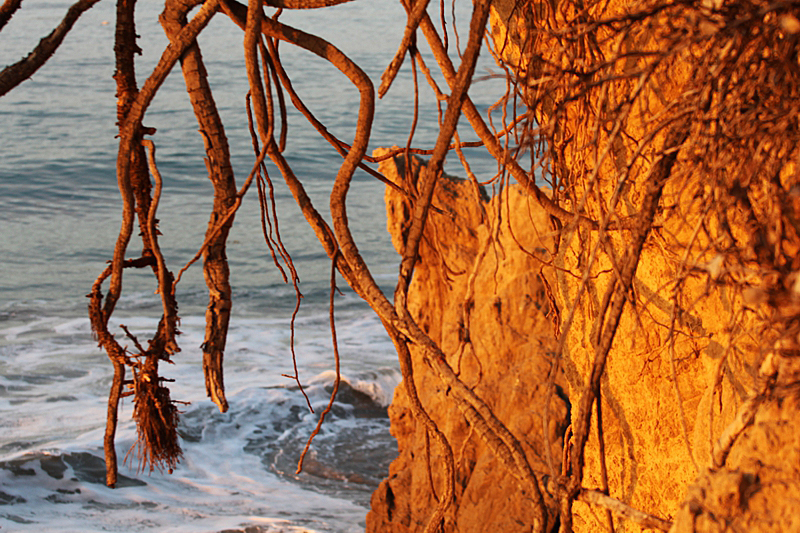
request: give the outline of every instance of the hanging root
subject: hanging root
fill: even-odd
[[[140,371],[134,373],[133,387],[135,396],[133,417],[137,426],[137,441],[128,453],[135,452],[139,461],[139,471],[144,471],[149,465],[149,471],[166,469],[171,473],[183,455],[178,440],[177,426],[179,419],[179,413],[175,403],[171,400],[169,389],[160,383],[165,379],[159,377],[155,368],[148,361]]]

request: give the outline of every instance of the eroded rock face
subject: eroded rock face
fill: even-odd
[[[800,360],[772,355],[777,360],[773,375],[765,378],[777,380],[765,393],[749,401],[757,403],[752,421],[735,437],[722,467],[705,469],[689,487],[686,500],[677,514],[671,533],[718,533],[739,531],[773,533],[800,530],[800,432],[797,425],[800,420]]]
[[[490,201],[469,182],[445,176],[437,187],[429,220],[409,295],[409,308],[415,319],[448,356],[448,362],[520,441],[537,475],[561,470],[562,437],[568,422],[568,405],[563,395],[550,394],[547,431],[544,427],[545,382],[553,368],[553,323],[545,287],[539,274],[549,257],[549,221],[519,187],[510,187]],[[419,351],[413,350],[415,383],[424,407],[450,441],[456,459],[456,502],[445,519],[446,532],[529,531],[534,517],[532,500],[465,421],[436,377],[430,372]],[[399,456],[391,465],[389,476],[374,494],[366,528],[371,532],[407,532],[423,530],[442,491],[441,451],[435,442],[427,443],[424,425],[413,417],[404,386],[397,387],[390,411],[392,433],[398,440]],[[389,187],[386,193],[388,226],[396,249],[403,250],[410,200]],[[403,182],[404,164],[402,157],[381,164],[382,173],[397,183]],[[412,157],[412,175],[418,175],[421,162]],[[550,462],[542,436],[551,439]],[[556,376],[556,385],[563,386],[563,376]]]
[[[698,77],[698,57],[713,56],[733,87],[757,69],[764,80],[778,73],[757,58],[782,51],[782,37],[746,54],[727,55],[726,40],[742,26],[734,20],[716,36],[718,13],[709,14],[706,4],[665,4],[685,11],[655,14],[645,25],[610,34],[611,24],[593,35],[600,38],[583,48],[584,29],[568,26],[578,20],[620,20],[643,4],[625,0],[577,4],[495,0],[491,23],[497,53],[531,90],[524,97],[541,131],[552,131],[552,179],[559,184],[559,207],[586,218],[596,226],[576,225],[566,216],[557,232],[535,203],[513,186],[490,202],[481,201],[469,184],[446,180],[440,188],[410,295],[412,312],[462,376],[525,444],[529,460],[539,475],[560,471],[558,456],[567,421],[556,416],[585,395],[602,335],[614,321],[600,311],[611,298],[639,222],[651,219],[622,311],[600,381],[603,438],[610,496],[635,508],[675,522],[676,531],[795,530],[798,441],[791,427],[797,419],[796,392],[800,374],[782,364],[765,390],[758,372],[771,351],[787,361],[800,357],[800,181],[796,144],[781,146],[781,136],[767,131],[758,142],[743,134],[732,148],[706,142],[715,136],[700,112],[710,104],[732,135],[747,122],[741,113],[760,102],[762,115],[784,116],[764,102],[786,102],[782,86],[743,107],[715,90],[720,79]],[[448,530],[513,531],[529,528],[525,496],[516,492],[505,467],[493,459],[448,401],[447,394],[416,353],[417,385],[427,409],[453,443],[458,468],[457,512],[448,518]],[[392,408],[393,424],[402,453],[374,498],[369,531],[420,531],[435,504],[432,487],[442,487],[436,469],[431,483],[424,467],[427,451],[422,427],[412,418],[401,389]],[[636,89],[634,55],[605,64],[621,50],[654,51],[666,49],[661,38],[677,23],[698,38],[647,69],[647,83]],[[547,432],[542,430],[542,405],[541,385],[552,365],[553,330],[563,335],[561,395],[550,400]],[[585,454],[582,487],[602,486],[601,448],[594,411]],[[751,405],[755,394],[763,397],[756,414],[735,438],[727,459],[715,463],[713,450],[720,438]],[[395,246],[401,251],[409,211],[406,199],[389,192],[386,203]],[[608,528],[604,511],[577,501],[572,509],[575,532],[596,532]],[[571,75],[572,69],[595,73],[608,66],[602,90],[592,90]],[[775,22],[763,17],[736,37],[748,42]],[[683,102],[690,110],[662,124],[658,119]],[[611,209],[620,227],[597,231]],[[641,530],[634,522],[615,520],[615,532]],[[575,84],[547,86],[563,69]],[[709,145],[716,149],[714,167],[708,171]],[[686,95],[714,94],[710,101],[691,100]],[[661,194],[653,204],[643,201],[656,188]],[[541,31],[525,43],[537,20]],[[780,129],[788,139],[796,126]],[[577,407],[567,417],[577,423]],[[435,465],[438,451],[429,451]]]
[[[745,203],[731,202],[720,216],[707,216],[710,204],[720,202],[761,175],[757,170],[726,182],[736,168],[716,168],[721,178],[704,173],[703,154],[692,153],[691,143],[708,133],[704,131],[678,149],[665,186],[653,229],[647,236],[607,362],[601,386],[605,451],[611,496],[651,514],[671,520],[686,497],[687,486],[695,480],[708,495],[717,482],[726,495],[729,487],[761,486],[747,476],[761,477],[731,455],[722,468],[708,474],[714,444],[758,389],[757,373],[766,353],[778,342],[788,341],[791,357],[799,354],[796,326],[800,291],[791,288],[796,278],[797,233],[771,230],[798,219],[799,211],[789,202],[771,202],[769,195],[785,197],[797,186],[798,175],[793,162],[772,165],[772,189],[747,189]],[[562,144],[564,172],[558,179],[579,176],[572,184],[578,193],[562,197],[565,206],[599,222],[606,215],[620,175],[628,176],[615,216],[638,216],[653,178],[652,172],[669,142],[664,129],[651,137],[653,120],[681,99],[698,71],[693,55],[680,52],[652,71],[651,85],[645,85],[637,103],[619,124],[624,134],[615,139],[593,130],[594,112],[608,103],[600,92],[573,106],[566,97],[558,119],[574,142]],[[563,357],[568,396],[576,406],[593,366],[603,320],[598,311],[630,246],[632,231],[609,231],[600,239],[598,231],[565,227],[554,262],[553,300],[563,316],[574,311],[574,319],[566,335]],[[553,16],[546,21],[559,32],[567,32],[578,3],[561,2],[555,15],[541,2],[493,1],[492,36],[503,60],[520,77],[539,81],[558,74],[552,64],[580,68],[590,63],[589,55],[564,56],[545,30],[526,43],[537,17]],[[614,58],[615,47],[633,50],[656,50],[669,22],[667,15],[651,19],[647,28],[626,33],[599,33],[597,57]],[[593,415],[582,486],[601,486],[600,445]],[[620,18],[642,6],[637,2],[616,0],[585,4],[590,20]],[[583,503],[574,504],[575,531],[593,532],[607,529],[604,513]],[[758,453],[737,441],[735,448],[758,462],[759,456],[786,455],[794,444],[782,438],[762,438]],[[550,128],[554,110],[544,96],[532,112],[543,129]],[[733,499],[728,512],[710,503],[708,516],[744,517]],[[625,100],[632,87],[621,81],[607,81],[607,90]],[[728,66],[740,80],[755,63],[738,65],[732,60]],[[728,157],[737,162],[755,158],[757,153],[745,149]],[[756,426],[748,431],[777,435],[777,426]],[[616,531],[640,531],[636,523],[615,523]],[[759,210],[764,230],[754,227],[752,210]],[[682,15],[699,20],[703,13],[688,7]],[[615,73],[620,74],[632,65],[618,62]],[[637,161],[634,155],[641,151],[650,155]],[[583,288],[579,279],[585,271],[588,275]],[[703,501],[693,492],[689,501]]]
[[[680,301],[692,301],[692,306],[672,308],[664,288],[674,274],[663,248],[646,247],[635,284],[638,297],[652,304],[648,312],[625,315],[618,334],[622,340],[612,354],[603,386],[605,435],[612,496],[642,510],[675,521],[674,532],[787,531],[798,529],[796,503],[800,498],[800,446],[797,363],[790,357],[776,374],[781,379],[760,404],[753,423],[738,436],[722,468],[709,469],[713,445],[758,389],[758,341],[728,329],[732,314],[743,305],[721,291],[709,295],[708,277],[686,281]],[[553,368],[554,328],[553,301],[564,303],[575,290],[577,278],[555,268],[549,220],[520,188],[513,185],[490,202],[467,181],[445,176],[438,189],[409,296],[411,314],[448,356],[451,364],[521,442],[538,476],[560,471],[564,432],[570,421],[570,401],[580,396],[590,356],[592,299],[580,309],[562,362],[567,374],[555,377],[560,392],[549,399],[548,431],[544,433],[544,384]],[[532,501],[465,421],[419,352],[413,350],[416,386],[424,406],[450,441],[456,457],[456,495],[452,513],[446,517],[446,531],[529,531],[533,522]],[[422,532],[442,490],[441,449],[432,441],[428,444],[422,423],[414,419],[404,387],[398,387],[389,413],[400,454],[372,499],[367,525],[369,532]],[[409,200],[391,188],[386,191],[388,225],[395,247],[401,252],[410,213]],[[575,531],[592,532],[606,528],[604,511],[575,502]],[[587,448],[586,487],[599,487],[598,443],[594,429]],[[403,158],[385,162],[380,170],[398,183],[403,182]],[[670,345],[667,325],[674,312],[677,327],[695,333]],[[641,531],[633,522],[615,521],[616,531]],[[594,292],[601,290],[608,274],[601,272],[593,282]],[[412,158],[412,175],[418,174],[423,163]],[[550,439],[552,471],[543,435]],[[740,317],[739,327],[745,330],[753,325]],[[684,403],[678,403],[674,375]]]

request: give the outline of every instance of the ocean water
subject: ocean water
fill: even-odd
[[[262,238],[254,187],[245,199],[228,241],[234,304],[225,362],[226,390],[231,409],[224,415],[205,397],[201,361],[206,291],[199,264],[188,271],[178,287],[182,334],[174,365],[162,365],[175,400],[183,401],[180,432],[184,455],[174,473],[140,471],[132,455],[120,469],[121,480],[116,489],[105,488],[102,443],[111,366],[92,338],[86,312],[86,293],[111,257],[120,222],[120,200],[114,171],[116,158],[113,41],[114,3],[102,1],[80,19],[56,55],[34,77],[0,99],[0,494],[0,531],[363,532],[369,498],[397,452],[385,410],[400,379],[395,353],[376,316],[340,281],[335,308],[344,382],[334,409],[313,445],[303,474],[294,475],[297,459],[327,400],[335,377],[327,309],[330,264],[274,168],[281,233],[299,271],[303,301],[296,325],[296,348],[300,377],[317,413],[310,413],[296,384],[280,375],[292,372],[289,325],[295,290],[281,281]],[[176,273],[202,244],[212,193],[202,158],[202,143],[177,67],[164,85],[144,121],[156,130],[157,159],[165,184],[159,212],[162,248],[169,268]],[[283,21],[329,39],[363,67],[377,85],[403,34],[404,12],[395,0],[370,0],[317,11],[284,13]],[[219,14],[199,40],[229,137],[238,184],[244,180],[253,162],[243,105],[247,87],[240,30]],[[359,94],[340,73],[311,54],[281,44],[285,67],[307,105],[343,140],[351,142]],[[382,184],[363,173],[356,176],[347,204],[355,236],[379,283],[391,292],[399,263],[385,228]],[[291,112],[287,156],[321,212],[327,213],[327,196],[341,160],[297,113]],[[21,58],[61,19],[71,1],[28,0],[0,34],[0,68]],[[151,273],[125,271],[123,296],[112,321],[112,331],[122,338],[121,323],[144,340],[155,330],[161,306]],[[411,121],[411,71],[405,67],[388,96],[378,103],[371,147],[404,144]],[[140,2],[137,28],[143,53],[136,67],[141,85],[167,42],[157,20],[158,2]],[[430,148],[436,136],[436,107],[429,91],[424,91],[416,146]],[[122,459],[136,440],[130,401],[123,401],[117,437],[117,452]],[[470,93],[484,109],[501,95],[503,82],[477,83]],[[480,150],[472,151],[471,162],[478,175],[493,176],[497,164]],[[457,5],[456,20],[464,43],[470,3]],[[487,54],[481,74],[493,64]],[[133,239],[128,255],[136,255],[137,245]],[[447,169],[459,173],[456,160]]]

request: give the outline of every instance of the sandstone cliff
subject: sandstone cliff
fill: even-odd
[[[797,170],[800,72],[795,47],[800,30],[795,3],[766,12],[759,2],[718,3],[550,2],[494,1],[491,28],[496,54],[515,75],[516,89],[528,108],[527,122],[516,125],[536,154],[551,191],[539,191],[531,175],[500,155],[520,184],[481,201],[470,183],[448,179],[440,183],[410,295],[411,311],[466,381],[525,446],[528,462],[574,531],[640,531],[642,520],[607,515],[600,507],[571,499],[578,489],[601,489],[628,506],[674,522],[674,531],[784,531],[797,529],[798,445],[796,434],[800,327],[800,174]],[[449,402],[447,390],[425,369],[425,357],[415,352],[416,382],[424,405],[453,444],[458,463],[458,489],[445,531],[527,531],[533,528],[528,502],[506,466],[495,461]],[[435,503],[442,469],[427,470],[438,459],[400,389],[390,414],[401,452],[386,481],[374,495],[369,531],[421,531]],[[387,192],[389,227],[398,251],[403,249],[410,199]],[[544,404],[542,394],[550,375],[560,387]],[[402,183],[403,169],[396,171],[387,163],[382,170]]]
[[[603,231],[566,221],[555,260],[554,305],[573,320],[564,334],[563,362],[569,398],[576,407],[599,360],[603,336],[613,331],[607,297],[615,298],[626,262],[635,259],[634,274],[604,366],[599,393],[602,399],[602,446],[596,431],[589,432],[582,486],[602,487],[605,458],[610,495],[637,508],[671,520],[698,475],[687,504],[694,516],[713,517],[696,523],[697,531],[738,530],[727,519],[756,531],[757,518],[733,519],[746,512],[751,496],[768,486],[752,480],[781,479],[787,495],[798,487],[797,466],[783,459],[796,456],[788,420],[796,419],[796,406],[787,399],[798,378],[791,368],[798,355],[798,259],[797,146],[788,116],[797,116],[797,106],[782,110],[795,90],[788,78],[766,85],[759,81],[789,69],[796,75],[796,56],[781,50],[798,32],[796,6],[768,17],[758,13],[759,3],[737,3],[734,12],[726,2],[673,5],[622,0],[587,4],[582,14],[577,3],[562,2],[554,12],[535,2],[496,1],[492,24],[493,37],[504,62],[532,87],[522,91],[541,131],[554,153],[547,159],[551,176],[569,191],[560,198],[567,210],[584,214],[592,221],[615,220],[628,229]],[[594,531],[609,527],[603,514],[578,501],[573,509],[575,530]],[[739,498],[717,501],[707,488],[729,475],[744,476]],[[793,505],[792,497],[773,501],[777,516],[763,521],[763,530],[782,531],[791,524],[778,516]],[[638,231],[648,223],[640,253],[632,250]],[[639,530],[632,522],[621,522],[615,530]]]
[[[787,531],[797,527],[795,505],[800,483],[797,371],[782,357],[781,389],[772,389],[764,405],[745,402],[757,391],[758,371],[744,356],[758,352],[758,341],[727,331],[734,305],[719,295],[676,314],[696,335],[670,346],[666,324],[674,310],[657,291],[670,274],[661,248],[647,249],[635,285],[646,301],[648,313],[625,317],[620,330],[623,341],[603,385],[605,415],[603,422],[612,496],[655,515],[676,519],[675,531],[733,531],[731,522],[745,524],[748,531]],[[576,357],[584,343],[568,346],[563,360],[566,375],[554,367],[555,332],[559,317],[553,301],[564,301],[564,293],[554,295],[548,281],[567,293],[578,284],[553,263],[553,233],[547,216],[522,188],[514,184],[489,200],[469,182],[445,175],[432,203],[437,209],[429,224],[412,285],[410,309],[427,333],[451,356],[450,363],[522,442],[537,473],[545,477],[562,472],[561,456],[571,403],[581,393],[581,371]],[[529,531],[532,523],[531,501],[458,413],[438,379],[426,369],[421,353],[413,349],[417,387],[426,407],[456,450],[456,510],[447,520],[447,531]],[[389,411],[400,454],[373,498],[367,521],[369,532],[422,531],[437,500],[439,450],[428,439],[423,425],[412,416],[405,390],[399,386]],[[755,424],[739,437],[725,463],[709,470],[713,445],[743,406],[758,407]],[[402,251],[410,199],[388,187],[386,194],[388,226],[396,248]],[[583,503],[576,503],[575,531],[597,531],[606,528],[604,513]],[[589,486],[598,486],[598,444],[595,433],[588,446]],[[400,183],[406,173],[402,157],[382,163],[381,172]],[[544,384],[555,370],[558,394],[549,397],[548,432],[544,433]],[[677,366],[682,403],[678,403],[670,362],[678,356]],[[706,283],[685,288],[690,297],[708,290]],[[616,521],[617,530],[641,530],[637,524]],[[421,161],[412,157],[412,175],[419,175]],[[577,327],[587,328],[588,318],[578,317]],[[776,379],[777,369],[768,369],[765,379]],[[549,437],[551,465],[542,435]],[[698,471],[702,475],[686,493]]]
[[[412,283],[409,308],[420,325],[450,356],[449,363],[522,442],[529,460],[541,472],[550,471],[542,434],[551,441],[553,468],[560,471],[562,439],[567,423],[569,406],[561,395],[550,395],[547,432],[543,427],[544,384],[553,368],[553,317],[540,272],[550,258],[549,220],[518,186],[509,187],[490,201],[469,182],[444,175],[433,200],[436,211],[431,216]],[[427,370],[420,350],[412,350],[416,372],[416,384],[424,405],[451,443],[456,457],[456,510],[447,519],[447,532],[528,531],[534,517],[531,500],[467,424],[436,377]],[[368,532],[422,532],[436,504],[440,457],[438,447],[428,441],[423,423],[413,418],[404,387],[398,387],[389,410],[392,434],[397,438],[400,455],[391,465],[389,476],[375,493],[367,520]],[[386,200],[389,231],[399,252],[404,248],[404,228],[408,223],[410,199],[387,187]],[[382,163],[381,172],[401,184],[406,173],[402,156]],[[419,175],[420,160],[413,157],[411,176]],[[434,464],[430,479],[427,464]],[[556,383],[564,385],[561,375]]]

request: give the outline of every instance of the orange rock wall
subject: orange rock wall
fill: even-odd
[[[798,374],[790,358],[800,358],[800,340],[795,319],[800,313],[800,287],[797,271],[755,260],[766,246],[796,262],[798,243],[790,230],[754,244],[754,215],[745,209],[746,202],[731,202],[723,217],[709,215],[717,197],[727,194],[725,176],[711,178],[697,169],[704,156],[681,145],[659,204],[660,208],[643,249],[601,383],[604,443],[610,495],[637,509],[675,522],[674,531],[793,530],[798,486],[796,424]],[[575,415],[595,358],[602,300],[631,244],[631,229],[579,230],[565,222],[558,231],[538,205],[518,187],[508,187],[490,201],[479,199],[470,183],[447,178],[438,187],[409,297],[412,314],[442,349],[450,363],[522,443],[538,477],[560,473],[564,431]],[[602,121],[598,109],[621,110],[640,79],[628,75],[638,59],[618,62],[608,87],[585,101],[564,104],[557,124],[548,124],[557,99],[544,95],[535,111],[537,124],[558,129],[559,154],[550,160],[570,189],[560,206],[603,221],[615,197],[614,219],[637,215],[674,122],[653,133],[653,123],[690,87],[698,50],[688,46],[657,65],[619,124]],[[417,389],[425,407],[451,442],[457,461],[455,509],[446,519],[446,531],[530,531],[532,520],[530,500],[466,424],[419,353],[414,353]],[[427,465],[441,462],[436,444],[428,446],[422,424],[413,419],[404,390],[399,387],[389,413],[401,453],[374,497],[367,521],[369,532],[422,531],[442,489],[441,469],[433,468],[430,480]],[[530,17],[555,5],[564,20],[581,16],[564,3],[494,1],[491,22],[496,51],[521,78],[539,79],[537,69],[569,66],[570,57],[541,39],[535,43],[539,64],[525,44]],[[800,221],[797,206],[768,201],[773,189],[786,196],[800,189],[794,165],[781,163],[763,190],[747,190],[748,198],[776,228]],[[659,32],[671,24],[667,17],[656,15],[645,29],[616,37],[600,26],[593,36],[598,58],[608,58],[622,50],[659,50]],[[386,199],[390,233],[399,252],[410,211],[409,200],[389,189]],[[728,427],[751,409],[756,392],[761,402],[733,443],[728,460],[711,468],[714,447]],[[600,445],[594,412],[582,487],[601,487]],[[606,512],[576,501],[573,510],[575,532],[607,531]],[[550,398],[545,432],[543,383],[556,366],[554,337],[565,334],[557,381],[563,392]],[[604,9],[603,18],[619,16],[634,2],[587,2],[587,9]],[[404,175],[402,160],[384,164],[381,171],[401,183]],[[769,379],[758,373],[768,353],[781,361]],[[614,518],[615,532],[642,530],[633,522]],[[750,187],[745,174],[730,187]],[[737,158],[753,156],[745,150]]]
[[[445,176],[437,187],[433,203],[437,210],[431,214],[410,290],[410,311],[424,330],[443,348],[450,364],[521,441],[530,462],[538,472],[548,472],[546,453],[541,438],[543,431],[542,407],[544,400],[541,384],[552,369],[553,328],[544,287],[539,274],[548,255],[548,221],[516,185],[489,202],[468,182]],[[424,407],[450,441],[456,458],[456,503],[446,520],[446,532],[527,531],[533,519],[533,503],[465,421],[436,377],[429,371],[420,352],[413,349],[415,382]],[[427,443],[424,425],[413,417],[404,387],[398,386],[390,410],[392,434],[397,438],[400,455],[391,465],[389,476],[374,494],[366,525],[369,532],[423,531],[442,491],[441,451],[433,441]],[[389,187],[386,193],[388,227],[396,248],[402,251],[404,226],[408,222],[409,200]],[[552,443],[554,468],[560,468],[561,439],[567,422],[567,403],[555,394],[550,399],[548,436]],[[401,157],[381,164],[381,172],[400,183],[405,167]],[[419,174],[420,161],[413,157],[413,175]],[[426,465],[431,464],[433,488]],[[509,218],[509,211],[525,216]]]
[[[686,495],[686,487],[711,464],[711,448],[755,389],[757,370],[775,334],[770,323],[772,312],[734,287],[720,282],[720,276],[757,285],[763,282],[756,270],[735,266],[711,246],[732,237],[732,247],[750,240],[747,216],[739,207],[729,210],[725,232],[708,213],[707,182],[694,165],[696,154],[681,150],[660,203],[662,207],[641,255],[633,286],[610,353],[601,387],[605,449],[611,496],[647,512],[671,520]],[[612,137],[613,123],[599,124],[599,109],[621,109],[641,78],[625,79],[624,75],[637,64],[635,59],[616,63],[620,80],[607,83],[607,92],[598,91],[587,103],[569,104],[558,125],[571,140],[563,145],[563,157],[574,179],[569,209],[576,209],[575,199],[582,199],[581,211],[594,220],[603,220],[622,174],[629,176],[616,209],[617,217],[637,214],[651,178],[650,171],[664,148],[667,128],[650,139],[655,119],[676,101],[689,84],[697,50],[688,47],[656,67],[635,104],[625,112],[620,136]],[[630,231],[609,230],[601,243],[598,231],[566,228],[552,270],[555,303],[564,323],[573,311],[575,317],[567,334],[563,361],[569,398],[575,406],[583,393],[595,357],[598,311],[614,272],[629,248]],[[543,40],[526,44],[531,12],[511,1],[495,1],[491,21],[495,48],[523,79],[549,67],[531,57],[557,62],[569,59]],[[601,26],[593,34],[596,57],[608,59],[623,50],[659,50],[661,31],[670,21],[655,17],[647,32],[613,35]],[[605,513],[581,503],[575,503],[575,531],[591,532],[607,529]],[[586,452],[584,487],[601,487],[599,440],[593,428]],[[601,19],[621,16],[637,2],[621,1],[585,5],[604,10]],[[545,98],[539,109],[538,124],[547,124],[551,111]],[[578,15],[557,3],[563,23]],[[617,523],[616,531],[640,531],[634,523]],[[580,297],[582,274],[589,271]],[[641,150],[645,157],[632,157]]]

